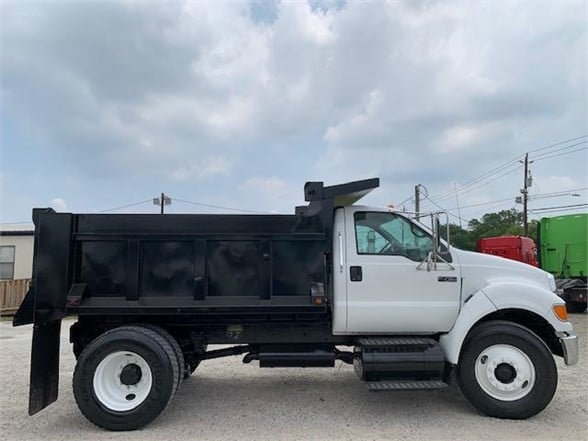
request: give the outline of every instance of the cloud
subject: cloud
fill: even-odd
[[[50,207],[54,209],[55,211],[60,212],[67,212],[68,208],[66,203],[64,199],[60,198],[55,198],[50,201]]]
[[[586,103],[586,27],[583,1],[486,3],[464,1],[402,1],[344,2],[336,1],[286,2],[151,2],[5,2],[2,11],[1,97],[5,126],[32,135],[41,147],[56,154],[81,175],[123,182],[133,178],[214,184],[223,177],[223,199],[231,203],[236,188],[257,188],[271,207],[285,198],[298,198],[304,179],[323,180],[331,183],[380,175],[388,193],[381,202],[393,200],[419,182],[442,188],[486,171],[502,157],[588,131]],[[565,170],[577,181],[586,168],[576,162]],[[296,186],[295,195],[286,186]],[[485,200],[484,194],[471,199]]]
[[[211,157],[200,160],[187,159],[185,163],[180,165],[175,169],[171,171],[171,176],[174,180],[183,181],[193,178],[200,180],[221,175],[227,175],[233,166],[233,162],[232,159],[224,157]]]
[[[241,191],[249,195],[249,197],[258,198],[260,206],[266,207],[265,210],[273,212],[292,212],[294,208],[290,205],[292,201],[301,199],[302,190],[298,189],[277,177],[265,177],[255,176],[247,179],[241,186]]]

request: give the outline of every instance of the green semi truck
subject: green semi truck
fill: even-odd
[[[550,218],[542,218],[538,230],[540,268],[556,276],[556,285],[570,312],[583,312],[587,307],[588,239],[588,213],[566,215]]]

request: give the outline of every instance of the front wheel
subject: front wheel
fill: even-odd
[[[490,321],[477,326],[466,339],[457,368],[457,380],[463,394],[470,403],[487,415],[499,418],[522,419],[530,417],[542,411],[550,402],[556,390],[557,384],[557,371],[554,359],[544,342],[529,329],[514,323],[503,321]]]

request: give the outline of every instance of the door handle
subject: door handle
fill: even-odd
[[[360,266],[350,266],[350,280],[353,281],[362,281],[362,267]]]
[[[344,265],[344,259],[343,255],[344,251],[343,246],[343,237],[341,232],[338,233],[339,243],[339,257],[340,273],[343,273]]]

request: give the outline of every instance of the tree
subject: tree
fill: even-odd
[[[457,225],[450,223],[449,227],[450,233],[450,242],[457,247],[466,250],[476,250],[477,242],[482,238],[509,235],[523,236],[523,231],[522,218],[521,214],[514,209],[500,211],[497,213],[488,213],[483,215],[481,219],[472,219],[468,224],[468,228],[464,229]],[[532,220],[529,224],[529,237],[536,241],[538,222]],[[444,239],[446,235],[446,229],[442,227],[441,235]]]

